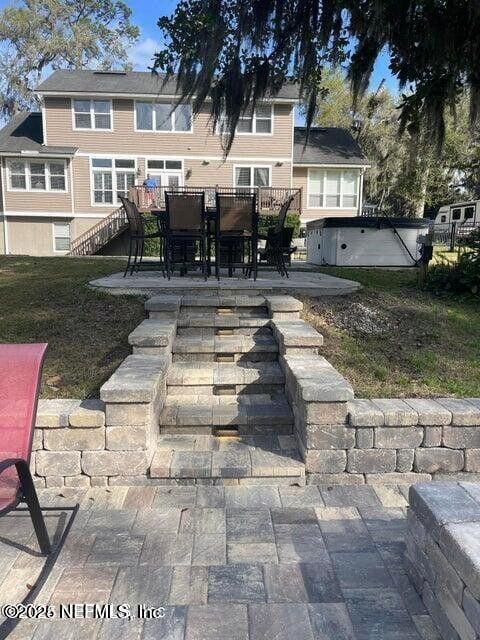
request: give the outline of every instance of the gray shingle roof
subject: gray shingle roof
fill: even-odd
[[[305,147],[306,127],[295,127],[294,138],[293,163],[299,165],[334,164],[369,165],[368,161],[358,144],[347,129],[334,127],[312,127]]]
[[[64,92],[68,94],[73,92],[138,95],[158,95],[171,96],[176,94],[176,78],[172,78],[164,85],[164,76],[160,74],[156,76],[150,72],[101,72],[89,70],[57,70],[37,87],[36,92]],[[286,99],[297,100],[299,96],[299,89],[297,84],[287,82],[280,90],[276,97]]]
[[[40,154],[51,154],[72,155],[77,151],[75,147],[43,146],[42,119],[41,113],[37,112],[30,113],[26,112],[22,112],[15,115],[4,128],[0,130],[0,153],[6,153],[37,152]]]

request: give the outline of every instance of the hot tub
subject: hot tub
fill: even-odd
[[[431,221],[424,219],[372,217],[330,217],[307,222],[306,230],[307,261],[313,264],[339,266],[385,266],[406,267],[415,266],[420,257],[420,248],[419,239],[428,233]]]

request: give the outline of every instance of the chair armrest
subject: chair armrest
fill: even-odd
[[[0,474],[8,468],[9,468],[13,466],[22,465],[22,463],[28,467],[27,463],[24,459],[20,458],[12,458],[0,462]]]

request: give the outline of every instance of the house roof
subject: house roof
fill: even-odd
[[[72,155],[76,152],[76,147],[52,146],[43,145],[42,118],[41,113],[37,112],[30,113],[26,112],[15,114],[4,128],[0,130],[0,153],[26,154],[31,153],[42,155]]]
[[[368,166],[369,162],[350,132],[346,129],[335,127],[311,127],[308,140],[305,145],[306,135],[306,127],[295,127],[294,134],[293,165],[300,165],[357,165]]]
[[[176,77],[174,76],[164,83],[165,76],[161,74],[155,75],[149,72],[128,71],[130,72],[112,71],[108,72],[88,70],[57,70],[36,88],[37,92],[43,94],[53,93],[58,94],[84,93],[112,95],[133,95],[172,96],[178,93],[177,88]],[[274,97],[279,99],[295,101],[299,99],[299,88],[297,84],[290,82],[284,85]]]

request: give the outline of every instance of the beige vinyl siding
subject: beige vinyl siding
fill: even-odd
[[[3,172],[5,184],[3,191],[5,212],[40,212],[63,213],[67,214],[71,213],[72,206],[69,164],[69,160],[65,160],[66,172],[65,170],[66,188],[67,192],[43,191],[31,191],[25,190],[11,191],[8,187],[9,182],[7,162],[18,158],[13,158],[4,159],[4,167]],[[64,159],[49,158],[44,161],[53,161],[64,162]],[[28,160],[28,158],[21,156],[18,160]],[[40,160],[36,157],[31,159]]]
[[[234,186],[234,166],[239,165],[251,166],[257,164],[260,166],[269,166],[271,173],[271,186],[290,188],[291,182],[291,167],[290,163],[284,163],[279,168],[273,163],[266,162],[232,161],[222,162],[216,161],[212,161],[207,165],[203,164],[201,160],[186,160],[184,164],[185,173],[191,172],[190,177],[185,179],[185,184],[192,186]]]
[[[91,204],[90,163],[88,157],[80,156],[75,156],[72,162],[74,189],[74,205],[75,213],[96,213],[101,217],[116,208],[112,205],[109,210],[108,207],[93,207]]]
[[[103,219],[103,216],[99,216],[99,218],[74,218],[71,223],[71,239],[72,241],[87,231]]]
[[[4,255],[6,252],[4,239],[5,241],[5,223],[6,223],[5,219],[2,214],[0,217],[0,255]]]
[[[83,152],[108,153],[120,153],[140,155],[139,151],[145,154],[178,156],[189,155],[212,156],[221,157],[223,153],[220,137],[212,132],[209,116],[208,106],[205,106],[195,119],[193,125],[193,133],[187,132],[183,133],[177,132],[170,133],[134,131],[134,99],[113,99],[113,131],[88,130],[82,131],[73,130],[71,103],[70,98],[46,98],[45,99],[45,110],[49,145],[70,145],[78,147]],[[291,157],[292,149],[293,104],[274,104],[273,135],[237,135],[230,152],[232,156],[240,155],[251,157]]]
[[[271,186],[291,188],[291,163],[285,163],[277,167],[275,163],[261,162],[256,162],[211,161],[207,164],[200,160],[184,160],[184,184],[192,186],[234,186],[234,165],[252,165],[269,166],[271,170]],[[101,217],[110,213],[118,207],[114,205],[102,206],[95,206],[91,205],[90,162],[87,156],[76,156],[73,160],[75,212],[79,214],[86,213],[96,213]],[[145,177],[145,164],[144,157],[137,157],[137,168],[141,169],[135,184],[142,184]],[[104,153],[107,158],[108,153]]]
[[[308,208],[308,167],[297,167],[293,166],[292,185],[293,187],[302,189],[302,211],[301,222],[303,224],[309,221],[325,217],[338,216],[336,217],[354,216],[358,215],[358,210],[351,208],[337,208],[333,209],[321,208]]]

